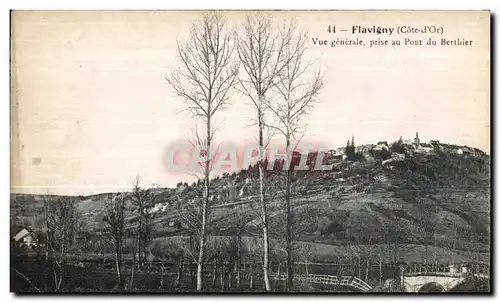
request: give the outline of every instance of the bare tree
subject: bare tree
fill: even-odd
[[[310,271],[309,270],[309,264],[316,258],[318,253],[317,249],[314,245],[313,243],[307,242],[305,244],[304,242],[300,248],[300,254],[305,264],[305,275],[309,275]]]
[[[185,262],[187,259],[190,263],[196,261],[194,250],[189,248],[191,240],[190,236],[186,237],[171,237],[166,243],[166,245],[153,247],[155,251],[157,256],[159,256],[163,259],[167,258],[171,258],[175,263],[177,274],[174,286],[178,287],[182,287],[185,274]],[[162,278],[163,278],[164,266],[162,262]],[[189,266],[186,267],[191,275],[191,270]],[[160,287],[163,286],[163,279],[162,279],[160,283]],[[190,257],[186,257],[187,254]]]
[[[202,225],[202,206],[205,200],[203,196],[204,192],[204,188],[198,188],[201,186],[189,187],[185,187],[179,186],[177,190],[177,197],[179,201],[180,210],[174,221],[169,221],[179,224],[182,228],[186,230],[187,236],[176,243],[179,252],[177,256],[178,258],[178,285],[180,285],[184,271],[183,263],[185,259],[190,263],[198,264],[199,249],[199,245],[201,237]],[[190,287],[193,283],[193,274],[191,266],[188,266],[189,273]],[[206,239],[205,241],[203,261],[205,264],[207,260],[206,243]]]
[[[241,282],[241,276],[243,253],[244,248],[243,243],[243,235],[246,231],[245,227],[249,219],[250,219],[248,213],[241,208],[236,208],[238,209],[233,210],[232,215],[234,217],[235,221],[236,234],[233,236],[232,241],[234,248],[235,268],[236,286],[238,288],[240,288]]]
[[[371,238],[368,238],[367,244],[365,244],[363,251],[364,257],[366,262],[364,278],[364,281],[368,282],[369,278],[369,275],[371,267],[371,261],[373,257],[374,249],[373,242]]]
[[[264,255],[263,266],[265,287],[267,291],[271,290],[269,275],[269,243],[267,203],[264,194],[264,154],[265,140],[264,133],[266,129],[265,116],[266,107],[264,104],[268,91],[275,85],[278,77],[287,63],[284,53],[286,48],[290,43],[294,28],[285,24],[276,31],[271,24],[270,18],[260,13],[248,15],[246,21],[243,25],[242,33],[238,38],[238,55],[244,70],[244,76],[240,77],[239,82],[239,89],[241,93],[249,98],[255,110],[256,118],[256,123],[258,127],[258,139],[260,150],[260,156],[258,164],[259,174],[260,197],[263,225],[262,229],[263,235],[263,243]]]
[[[224,290],[226,277],[229,275],[230,270],[226,268],[231,266],[230,261],[231,255],[234,255],[234,247],[230,238],[212,236],[207,242],[207,260],[212,262],[212,289],[216,289],[217,282],[219,285],[219,290]]]
[[[306,42],[308,39],[307,33],[301,33],[295,38],[288,39],[282,52],[282,57],[286,63],[283,67],[282,71],[277,76],[277,82],[274,86],[279,99],[278,101],[266,99],[264,100],[265,106],[276,120],[276,125],[266,125],[278,131],[276,132],[281,134],[285,140],[286,152],[286,158],[283,167],[286,171],[285,176],[286,231],[287,269],[288,273],[287,278],[287,289],[290,291],[293,285],[292,230],[292,222],[293,212],[291,206],[291,201],[292,153],[296,146],[292,146],[292,140],[298,140],[298,134],[303,132],[303,118],[318,100],[319,94],[323,86],[323,73],[319,70],[313,70],[313,61],[307,62],[304,56],[306,49]],[[290,29],[295,32],[296,27],[295,22],[291,22]]]
[[[138,269],[141,269],[142,264],[145,260],[146,256],[146,252],[151,242],[152,238],[151,211],[151,192],[147,189],[141,188],[139,184],[140,180],[139,176],[137,176],[135,182],[134,180],[132,195],[132,200],[133,210],[137,213],[138,224],[136,230],[135,229],[137,252],[137,263]]]
[[[202,120],[206,135],[197,135],[197,144],[205,149],[203,171],[203,179],[205,190],[204,198],[202,204],[202,216],[197,275],[197,290],[202,291],[202,276],[203,262],[208,213],[208,206],[210,195],[210,180],[212,161],[210,149],[213,141],[214,133],[214,118],[216,114],[227,106],[231,90],[236,80],[239,67],[237,62],[233,60],[234,42],[231,35],[226,32],[226,19],[221,12],[210,12],[203,15],[202,20],[192,25],[188,39],[185,43],[178,43],[177,52],[181,62],[181,68],[173,72],[171,76],[167,77],[168,82],[176,94],[184,99],[186,103],[186,108],[194,118]]]
[[[105,200],[105,211],[103,219],[104,225],[104,235],[108,242],[112,247],[115,257],[115,262],[118,286],[120,287],[124,286],[122,272],[123,260],[122,262],[125,233],[125,219],[126,203],[124,193],[116,194],[112,199]]]
[[[77,212],[75,206],[75,202],[68,197],[61,197],[55,200],[44,199],[45,222],[47,230],[46,235],[46,242],[47,254],[52,261],[54,283],[54,287],[56,291],[60,290],[63,283],[64,275],[64,267],[68,250],[74,242],[78,219],[77,218]]]

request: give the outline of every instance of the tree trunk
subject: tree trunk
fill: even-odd
[[[53,255],[54,259],[52,260],[52,264],[54,280],[54,288],[56,292],[57,290],[58,292],[60,283],[58,278],[59,272],[57,266],[56,257],[57,256]]]
[[[425,245],[425,271],[427,274],[428,270],[428,253],[427,242]]]
[[[134,249],[132,266],[131,273],[131,278],[128,287],[130,289],[132,289],[134,276],[135,268],[135,267],[134,263],[138,260],[138,271],[140,267],[140,259],[137,259],[136,258],[137,252],[140,247],[139,240],[137,237],[136,241],[136,245]]]
[[[260,155],[258,167],[259,173],[259,178],[260,200],[262,207],[263,238],[263,252],[264,256],[263,263],[263,268],[264,282],[266,291],[270,291],[271,289],[269,277],[269,246],[268,223],[268,219],[267,206],[264,193],[264,145],[263,130],[264,124],[262,107],[258,107],[258,112],[259,134],[259,139]],[[263,96],[259,94],[259,106],[262,106]]]
[[[288,280],[288,272],[286,271],[288,266],[287,265],[286,260],[284,264],[285,273],[285,277],[283,279],[283,286],[286,292]]]
[[[139,271],[141,270],[142,262],[142,253],[141,255],[142,249],[141,250],[142,244],[142,233],[141,235],[142,229],[142,221],[141,216],[142,218],[142,212],[139,217],[139,226],[137,240],[138,243],[136,252],[137,254],[137,267]]]
[[[57,285],[57,289],[59,292],[62,283],[63,277],[63,272],[65,256],[65,247],[66,233],[66,229],[65,226],[62,232],[62,236],[60,252],[60,259],[58,264],[59,268],[59,280]]]
[[[223,291],[224,287],[224,263],[222,260],[221,265],[221,273],[220,278],[221,288]]]
[[[149,251],[149,268],[151,271],[152,267],[152,261],[153,259],[151,249]]]
[[[201,291],[202,289],[203,260],[205,244],[206,230],[207,219],[208,217],[207,211],[210,195],[210,156],[211,134],[211,119],[209,114],[207,117],[206,125],[207,129],[206,130],[207,134],[206,139],[207,143],[206,148],[206,156],[204,176],[205,178],[205,195],[202,204],[202,221],[200,239],[200,243],[198,259],[197,276],[197,291]],[[209,111],[210,111],[210,106],[208,107]]]
[[[162,260],[161,265],[161,275],[160,284],[160,288],[163,288],[164,282],[163,277],[164,279],[164,263]],[[176,284],[180,284],[179,282]]]
[[[236,278],[237,286],[238,290],[240,288],[241,276],[241,247],[242,241],[241,232],[240,230],[238,234],[237,245],[237,252],[236,267]]]
[[[382,263],[381,256],[379,256],[379,281],[381,284],[382,280]]]
[[[213,263],[213,269],[212,284],[212,288],[215,288],[216,283],[217,271],[217,265],[215,261]]]
[[[359,253],[358,258],[358,278],[362,279],[361,278],[361,269],[362,271],[361,264],[361,253]]]
[[[49,258],[49,234],[50,233],[46,232],[46,251],[45,256],[46,254],[46,259],[48,262]]]
[[[238,261],[240,260],[236,260],[235,265],[235,270],[236,284],[236,288],[239,288],[240,286],[240,269],[238,267]]]
[[[131,277],[128,285],[128,289],[131,290],[133,285],[134,274],[135,270],[135,266],[136,265],[132,264],[131,273]]]
[[[177,280],[177,285],[180,286],[182,281],[183,269],[184,261],[182,252],[181,255],[179,257],[178,269]],[[163,263],[162,265],[162,270],[163,268]]]
[[[200,243],[198,259],[197,272],[197,291],[201,291],[202,289],[202,275],[203,263],[204,251],[206,231],[207,211],[207,204],[209,196],[208,197],[209,192],[208,183],[208,178],[207,176],[205,180],[206,184],[206,189],[205,187],[206,196],[203,202],[202,207],[202,222],[200,239]]]
[[[122,283],[121,280],[121,263],[118,251],[115,254],[115,260],[117,276],[118,287],[121,288]]]
[[[250,289],[253,289],[253,271],[250,276]]]
[[[371,258],[367,257],[366,267],[365,276],[365,281],[367,281],[369,276],[370,260],[370,259]]]
[[[263,222],[263,244],[264,252],[263,267],[263,271],[265,287],[266,291],[270,291],[271,289],[269,278],[269,239],[268,230],[267,211],[267,207],[264,203],[263,206],[262,214]],[[264,199],[264,195],[262,192],[261,196],[261,200]],[[263,180],[261,176],[261,188],[263,185]],[[259,167],[259,170],[262,170],[262,167]]]
[[[193,286],[193,282],[194,278],[193,273],[192,263],[190,261],[189,264],[189,268],[190,280],[190,284],[191,288]]]
[[[286,203],[286,241],[287,263],[287,291],[291,291],[293,287],[293,269],[292,246],[292,222],[291,201],[290,190],[291,172],[292,174],[291,165],[291,159],[289,158],[290,150],[290,140],[287,135],[286,142],[286,146],[287,158],[286,163],[288,166],[286,170],[286,197],[285,195]]]
[[[248,265],[248,272],[249,288],[252,289],[253,287],[253,278],[254,268],[254,264],[252,263]]]

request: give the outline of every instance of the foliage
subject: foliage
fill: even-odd
[[[390,151],[401,154],[405,154],[407,152],[406,147],[404,144],[403,139],[402,140],[401,136],[399,140],[392,143],[390,147]]]

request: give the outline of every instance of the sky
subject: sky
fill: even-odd
[[[196,122],[184,111],[184,101],[175,95],[165,79],[180,63],[176,53],[176,42],[187,37],[190,24],[200,18],[200,12],[160,11],[17,11],[12,14],[11,57],[11,192],[82,195],[130,189],[136,176],[140,174],[142,185],[174,186],[178,181],[193,181],[191,176],[167,171],[162,162],[162,153],[173,143],[184,140]],[[304,140],[321,143],[333,148],[343,146],[353,135],[357,145],[384,140],[391,142],[400,138],[413,139],[417,130],[422,141],[436,140],[479,148],[490,153],[490,109],[489,14],[485,12],[403,12],[309,11],[286,13],[286,17],[297,17],[299,29],[307,31],[309,37],[307,59],[314,62],[313,68],[321,67],[326,73],[320,101],[304,120]],[[382,35],[352,35],[349,30],[355,25],[389,27],[435,25],[444,29],[444,34],[433,36],[436,40],[462,38],[474,41],[471,46],[416,47],[412,46],[386,47],[334,47],[313,45],[311,38],[329,39],[340,37],[371,39],[391,39],[399,37]],[[218,131],[215,141],[234,144],[240,148],[255,141],[258,131],[251,121],[253,111],[247,98],[233,92],[229,108],[217,115]],[[226,12],[228,27],[236,30],[245,16],[245,11]],[[329,24],[349,31],[333,35],[326,30]],[[271,12],[270,16],[276,21],[283,17],[283,12]],[[421,39],[423,35],[413,35],[411,39]]]

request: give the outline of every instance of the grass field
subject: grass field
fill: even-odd
[[[85,257],[81,254],[80,259],[71,261],[72,265],[65,265],[62,292],[164,292],[193,292],[196,287],[196,264],[185,265],[180,283],[177,282],[178,274],[178,268],[173,262],[165,261],[146,262],[141,271],[134,270],[134,277],[132,286],[125,289],[118,288],[115,268],[113,260],[109,258],[105,261],[98,256]],[[364,261],[359,267],[357,262],[325,262],[319,263],[311,261],[296,261],[294,268],[296,274],[315,274],[339,276],[356,276],[363,280],[373,287],[375,291],[382,290],[386,280],[396,280],[399,276],[399,266],[388,263],[379,264],[375,260],[368,265]],[[11,291],[21,293],[42,291],[47,292],[53,291],[53,270],[51,264],[42,254],[31,253],[11,256]],[[264,292],[261,265],[258,261],[243,263],[240,284],[238,288],[233,264],[229,263],[225,265],[223,278],[221,267],[217,266],[215,271],[212,263],[207,263],[204,269],[205,273],[203,289],[208,292]],[[297,280],[294,291],[305,292],[329,291],[333,292],[357,290],[349,287],[336,287],[312,284]],[[123,274],[126,285],[130,283],[132,260],[126,256],[122,275]],[[283,263],[271,262],[271,273],[284,273],[285,268]],[[273,291],[285,291],[284,281],[271,280]],[[472,285],[462,287],[461,291],[470,291]],[[483,284],[485,282],[475,280],[473,284]]]

